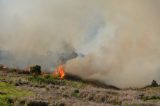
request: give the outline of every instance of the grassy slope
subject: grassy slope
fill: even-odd
[[[75,81],[67,80],[63,79],[65,80],[55,79],[53,77],[49,76],[48,78],[44,78],[40,76],[35,77],[31,76],[31,78],[30,76],[28,80],[35,83],[40,83],[38,84],[43,83],[48,84],[63,85],[68,85],[74,88],[81,88],[85,87],[86,84],[80,81]]]
[[[12,101],[15,99],[20,98],[26,96],[32,95],[32,92],[31,92],[24,90],[18,89],[14,86],[10,84],[4,82],[0,82],[0,93],[1,91],[0,98],[0,106],[7,106],[11,105]]]
[[[158,106],[160,105],[160,87],[149,87],[142,89],[127,89],[121,90],[107,89],[97,88],[93,86],[89,86],[89,84],[80,80],[76,81],[65,79],[62,80],[54,78],[51,76],[39,76],[25,75],[25,76],[12,73],[13,74],[9,73],[5,77],[0,76],[2,80],[6,79],[4,80],[10,83],[11,81],[13,85],[7,84],[9,83],[0,82],[0,106],[9,106],[10,98],[20,98],[24,96],[29,96],[33,93],[28,93],[28,91],[18,89],[14,86],[15,82],[19,82],[19,78],[21,83],[26,82],[28,82],[28,86],[32,85],[33,87],[38,89],[38,95],[40,90],[44,88],[49,90],[47,95],[45,95],[46,99],[44,98],[45,101],[48,97],[53,97],[55,101],[54,97],[58,98],[57,101],[59,98],[63,98],[63,95],[67,95],[68,99],[73,101],[74,100],[77,104],[77,100],[84,102],[93,102],[98,104],[99,103],[107,103],[115,105],[134,106],[150,105],[151,106],[153,105]],[[54,88],[49,88],[48,84],[55,85],[57,86]],[[42,91],[39,95],[43,97],[43,93],[45,93],[46,91],[43,92],[43,89]],[[1,95],[1,91],[2,92],[8,93],[5,95]],[[42,88],[37,86],[40,86],[43,85],[45,86]],[[53,95],[48,95],[51,93]],[[58,89],[56,88],[58,85]],[[68,101],[65,103],[69,103]],[[60,93],[60,94],[57,93],[61,92]],[[34,86],[36,85],[37,87]]]

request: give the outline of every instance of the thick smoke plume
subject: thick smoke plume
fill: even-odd
[[[65,65],[66,71],[80,76],[87,79],[96,79],[106,82],[104,83],[115,85],[121,87],[140,87],[146,85],[154,79],[160,81],[160,34],[160,4],[159,0],[0,0],[0,63],[9,65],[10,66],[24,67],[33,64],[39,64],[48,69],[61,64],[61,60],[68,60]]]

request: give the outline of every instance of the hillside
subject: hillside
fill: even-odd
[[[28,73],[23,72],[11,69],[7,69],[5,70],[1,70],[0,73],[0,106],[120,106],[118,105],[127,106],[159,106],[160,104],[160,87],[148,87],[140,89],[119,89],[115,87],[109,86],[100,86],[103,84],[91,83],[95,81],[86,81],[80,80],[78,77],[77,79],[73,76],[69,76],[63,79],[55,79],[51,77],[53,76],[47,75],[49,76],[42,75],[38,76],[34,76]]]

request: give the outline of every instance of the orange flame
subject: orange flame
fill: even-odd
[[[60,79],[63,79],[65,77],[65,73],[64,69],[62,65],[60,65],[55,71],[53,74],[54,77],[60,77]]]

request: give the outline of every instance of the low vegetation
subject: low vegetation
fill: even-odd
[[[18,89],[13,85],[3,82],[0,82],[0,106],[11,106],[17,102],[22,103],[22,101],[17,98],[21,98],[26,96],[30,96],[34,94],[32,92],[20,89]]]
[[[54,77],[50,76],[46,77],[38,76],[30,76],[28,79],[29,81],[40,84],[44,83],[45,84],[50,84],[61,85],[65,85],[65,83],[66,85],[65,80],[55,79]]]
[[[74,81],[62,79],[54,78],[53,76],[49,75],[46,76],[45,74],[45,77],[41,76],[31,76],[27,79],[30,81],[34,83],[43,84],[50,84],[59,85],[64,86],[62,85],[70,86],[74,88],[84,88],[86,84],[80,81]]]
[[[73,105],[78,106],[101,106],[105,105],[110,106],[114,105],[119,106],[119,105],[126,106],[160,106],[160,87],[159,87],[157,82],[153,80],[151,84],[151,85],[144,87],[146,88],[137,89],[119,89],[112,86],[104,86],[104,83],[103,83],[93,80],[90,81],[84,80],[76,76],[67,74],[65,78],[56,77],[52,74],[49,74],[41,72],[41,68],[37,66],[34,66],[34,68],[30,69],[30,71],[22,71],[13,68],[13,69],[4,70],[0,71],[0,106],[51,106],[49,105],[56,106],[65,106],[65,105],[69,106]],[[32,73],[30,72],[32,70]]]
[[[30,72],[35,75],[40,75],[41,73],[41,66],[37,65],[33,66],[30,67]]]

